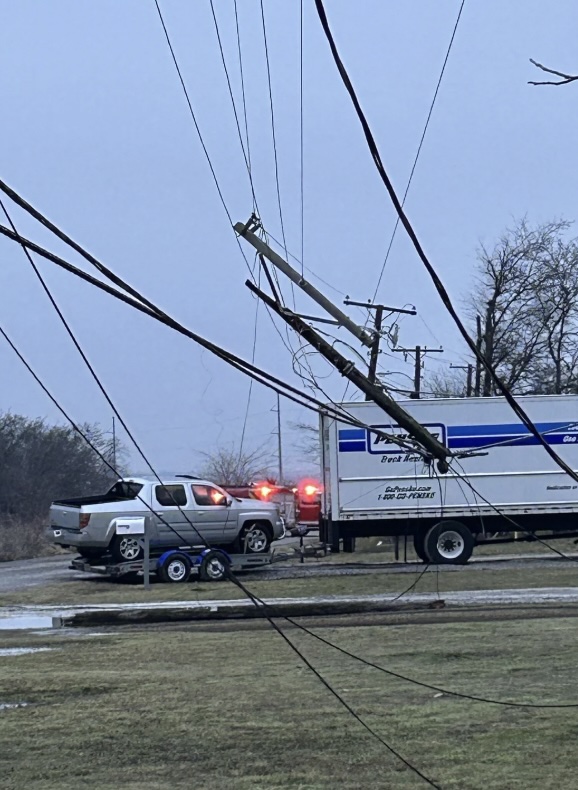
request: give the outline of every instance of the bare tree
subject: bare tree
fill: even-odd
[[[453,397],[466,397],[466,378],[458,371],[438,371],[427,376],[425,383],[425,388],[426,397],[444,398]]]
[[[319,426],[310,423],[300,422],[291,422],[290,427],[298,433],[298,438],[294,445],[299,452],[310,462],[317,464],[320,462],[321,452]]]
[[[270,479],[275,456],[268,446],[264,445],[252,450],[240,450],[235,444],[228,447],[220,447],[209,453],[202,452],[204,460],[200,473],[205,478],[223,486],[243,486],[262,478]]]
[[[105,461],[89,446],[78,432],[69,427],[47,424],[43,419],[32,419],[9,413],[0,414],[0,561],[32,557],[51,551],[45,533],[46,519],[51,502],[59,498],[101,493],[108,489],[117,477],[107,465],[106,460],[111,464],[115,454],[112,439],[97,425],[78,426],[103,456]],[[116,468],[123,474],[125,449],[116,441]]]
[[[552,283],[557,263],[566,255],[574,242],[564,242],[562,236],[571,224],[562,220],[541,224],[532,229],[524,219],[505,232],[493,248],[481,246],[478,255],[478,275],[467,303],[469,316],[473,324],[476,314],[482,318],[484,356],[495,368],[508,387],[520,392],[530,391],[535,381],[535,362],[542,356],[546,341],[545,329],[549,316],[549,309],[544,302],[545,289]],[[495,387],[488,372],[484,372],[482,395],[495,395]]]

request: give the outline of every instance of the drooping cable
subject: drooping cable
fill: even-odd
[[[40,246],[21,236],[17,236],[9,229],[0,225],[0,233],[13,241],[23,244],[30,250],[99,289],[199,344],[234,368],[297,404],[317,413],[321,412],[336,420],[365,429],[370,427],[347,412],[336,404],[332,407],[325,403],[220,347],[187,328],[171,317],[91,256],[78,245],[72,241],[74,248],[79,250],[87,259],[96,261],[99,269],[131,294],[136,294],[136,299],[115,289]],[[372,429],[374,433],[378,434],[388,441],[415,452],[422,452],[419,446],[379,430]],[[47,219],[43,224],[52,225]],[[66,236],[59,231],[59,237]]]
[[[406,200],[413,178],[427,132],[437,98],[454,41],[464,6],[466,0],[461,0],[460,6],[445,56],[437,83],[429,109],[424,127],[410,173],[403,197],[401,203],[402,208],[405,204]],[[395,238],[400,221],[399,214],[396,219],[391,237],[386,252],[374,293],[372,301],[375,302],[382,279]]]
[[[498,389],[505,398],[514,412],[560,468],[564,470],[572,479],[578,482],[578,474],[558,455],[541,435],[537,428],[505,384],[501,380],[491,362],[487,360],[471,336],[457,313],[446,289],[426,254],[401,204],[383,164],[378,148],[354,88],[339,54],[328,23],[323,0],[314,0],[324,33],[328,41],[334,61],[360,121],[371,156],[404,228],[413,244],[420,259],[426,268],[443,303],[472,352],[490,374]]]
[[[383,745],[390,752],[431,786],[440,790],[442,789],[403,757],[392,747],[371,727],[360,716],[343,698],[339,693],[283,631],[268,613],[266,605],[254,596],[236,576],[229,571],[229,578],[249,598],[272,627],[306,666],[319,680],[330,693],[338,700],[360,725]],[[50,400],[70,424],[110,469],[118,474],[115,469],[58,402],[29,364],[0,324],[0,333]],[[156,513],[150,505],[138,494],[137,498],[175,534],[186,543],[174,527]],[[204,545],[208,545],[200,535]]]

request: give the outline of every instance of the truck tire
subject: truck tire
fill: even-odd
[[[268,527],[258,522],[254,522],[244,526],[240,534],[241,551],[245,553],[260,554],[268,552],[271,544],[271,532]]]
[[[223,581],[228,577],[230,564],[228,559],[221,551],[211,550],[204,555],[199,568],[199,578],[203,581]]]
[[[191,561],[187,555],[181,552],[173,552],[167,556],[159,566],[157,571],[161,581],[168,583],[183,583],[187,582],[190,576],[192,566]]]
[[[414,534],[413,539],[414,550],[418,558],[425,563],[429,563],[430,560],[426,553],[425,546],[425,533],[421,531]]]
[[[136,537],[128,535],[124,536],[120,535],[116,535],[113,539],[110,546],[110,552],[113,558],[117,562],[121,562],[138,561],[142,559],[144,555],[144,551],[142,546]]]
[[[472,555],[475,543],[474,537],[469,529],[459,522],[453,521],[443,521],[432,527],[426,534],[424,544],[425,553],[433,564],[466,564]]]
[[[355,537],[343,537],[343,553],[355,553]]]

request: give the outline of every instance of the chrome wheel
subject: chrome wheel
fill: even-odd
[[[172,582],[179,582],[183,580],[187,572],[187,569],[183,561],[179,559],[175,559],[170,562],[167,567],[166,571],[167,575]]]
[[[460,557],[464,550],[464,542],[462,536],[457,532],[453,530],[449,530],[441,533],[438,538],[437,545],[437,549],[442,558],[449,560],[453,560]]]
[[[243,539],[244,546],[246,546],[246,551],[253,553],[260,553],[267,550],[269,543],[269,538],[264,529],[258,526],[252,526],[246,533]]]
[[[205,567],[206,576],[212,580],[220,580],[225,576],[226,572],[226,568],[224,563],[217,557],[212,557],[206,562]]]
[[[123,537],[119,543],[119,553],[125,560],[129,561],[137,559],[140,553],[141,548],[139,542],[135,538]]]

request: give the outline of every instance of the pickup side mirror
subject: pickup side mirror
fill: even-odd
[[[232,506],[233,502],[234,501],[230,498],[227,498],[225,502],[226,507],[228,508]]]

